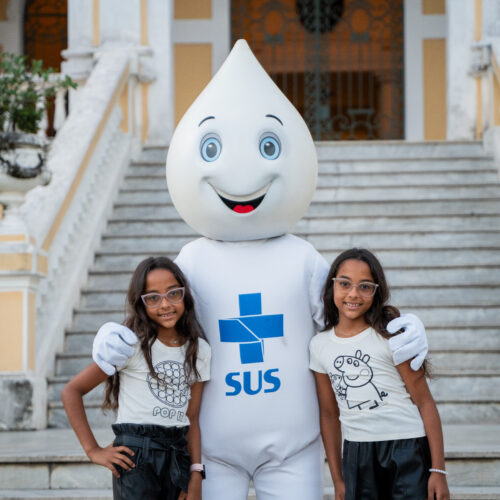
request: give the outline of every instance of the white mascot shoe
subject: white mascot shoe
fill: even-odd
[[[185,245],[176,261],[188,278],[195,296],[197,313],[212,349],[212,373],[204,391],[200,419],[207,476],[203,486],[203,499],[208,500],[246,500],[250,478],[254,483],[259,500],[319,500],[323,494],[321,474],[322,462],[317,398],[313,376],[308,367],[308,344],[315,331],[321,329],[323,312],[320,294],[330,266],[310,244],[288,233],[302,216],[311,202],[317,180],[317,161],[314,143],[303,119],[262,68],[245,41],[239,40],[218,72],[185,114],[174,133],[167,158],[167,183],[173,203],[184,220],[204,237]],[[99,358],[114,366],[115,358],[107,360],[102,336],[94,345]],[[405,353],[409,358],[419,354],[418,350]],[[416,329],[413,333],[425,337],[425,331]],[[112,355],[118,349],[113,341]],[[415,323],[410,318],[404,326]]]

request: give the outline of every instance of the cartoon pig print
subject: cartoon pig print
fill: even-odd
[[[341,373],[342,381],[345,388],[345,396],[349,410],[356,407],[360,410],[367,407],[373,409],[379,406],[379,404],[388,394],[383,391],[379,391],[372,381],[373,377],[373,371],[368,362],[371,357],[367,354],[363,355],[361,350],[357,350],[354,356],[342,355],[337,357],[334,362],[335,369]]]

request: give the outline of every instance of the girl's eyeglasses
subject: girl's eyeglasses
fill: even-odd
[[[164,294],[154,293],[149,293],[140,296],[145,306],[149,308],[159,308],[164,297],[169,303],[174,304],[181,302],[183,299],[185,294],[185,290],[184,286],[179,288],[175,288],[168,291]]]
[[[356,284],[349,280],[344,278],[332,278],[335,288],[344,293],[349,292],[353,287],[357,287],[359,294],[363,297],[367,298],[371,297],[375,294],[376,290],[379,285],[371,282],[363,282]]]

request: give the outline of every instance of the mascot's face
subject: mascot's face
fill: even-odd
[[[313,141],[305,123],[297,111],[276,86],[257,61],[245,41],[239,40],[221,68],[183,117],[173,136],[167,159],[167,184],[175,207],[186,222],[199,233],[213,239],[229,241],[253,240],[281,235],[289,231],[305,212],[312,198],[317,179],[317,160]]]

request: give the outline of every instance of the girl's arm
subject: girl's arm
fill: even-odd
[[[92,462],[109,468],[116,477],[120,476],[113,464],[120,465],[123,469],[128,470],[136,465],[124,454],[127,453],[131,456],[135,455],[130,449],[124,446],[113,447],[112,444],[105,448],[101,448],[98,444],[89,426],[83,402],[83,396],[106,380],[108,376],[99,368],[97,364],[93,363],[78,374],[66,384],[61,393],[61,398],[70,423],[82,446],[86,454]]]
[[[313,372],[315,377],[320,411],[320,425],[322,438],[335,490],[335,500],[343,500],[345,493],[345,486],[342,474],[341,461],[341,454],[342,440],[338,406],[332,388],[329,376],[323,373]]]
[[[410,366],[410,360],[396,366],[414,403],[418,408],[424,425],[429,444],[432,463],[431,467],[436,469],[445,470],[444,447],[442,428],[439,414],[434,400],[428,386],[423,370],[413,371]],[[428,497],[433,499],[442,500],[449,500],[450,496],[445,475],[436,472],[432,472],[429,479],[428,486]]]
[[[190,423],[190,427],[186,437],[188,441],[187,449],[192,463],[201,463],[201,434],[199,424],[199,413],[201,402],[203,387],[204,382],[196,382],[191,387],[191,397],[188,405],[187,414]],[[188,489],[188,493],[180,492],[179,500],[187,499],[188,500],[201,500],[202,478],[201,473],[195,471],[191,473]]]

